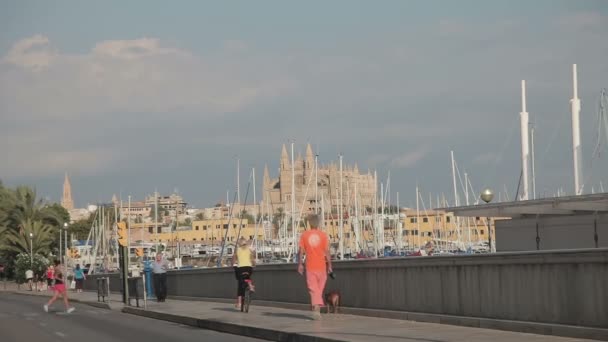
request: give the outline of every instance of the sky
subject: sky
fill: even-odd
[[[265,164],[276,178],[281,146],[295,140],[296,155],[310,142],[323,164],[335,160],[342,152],[345,164],[357,163],[361,171],[377,170],[380,181],[386,183],[390,171],[391,202],[399,191],[401,206],[415,206],[417,185],[427,208],[444,196],[452,205],[454,196],[450,151],[454,153],[461,179],[466,174],[472,185],[471,202],[485,186],[495,190],[497,199],[514,198],[521,169],[519,120],[521,79],[527,82],[528,112],[534,125],[536,187],[538,196],[552,196],[559,190],[573,194],[572,138],[569,100],[572,96],[572,63],[578,63],[585,192],[608,189],[607,142],[601,141],[602,153],[593,155],[598,133],[597,115],[600,90],[608,85],[608,2],[602,0],[406,1],[220,1],[19,1],[0,1],[0,180],[7,186],[33,185],[41,197],[59,202],[65,173],[69,174],[76,206],[109,201],[112,195],[141,199],[145,194],[180,192],[193,207],[211,206],[234,195],[239,159],[242,202],[254,167],[257,175],[257,200],[261,197],[261,176]],[[460,198],[465,197],[458,179]]]

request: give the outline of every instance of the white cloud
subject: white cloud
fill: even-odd
[[[393,167],[406,169],[407,168],[411,168],[415,166],[429,154],[429,150],[426,146],[422,146],[413,151],[408,152],[396,157],[391,160],[390,165]]]
[[[3,62],[36,71],[49,66],[57,55],[51,48],[50,43],[47,37],[40,35],[36,35],[17,42],[13,46],[2,60]]]
[[[195,112],[204,115],[213,115],[238,111],[259,102],[279,96],[287,86],[288,82],[270,74],[259,76],[253,68],[248,70],[236,69],[229,61],[215,60],[211,61],[181,49],[166,47],[158,39],[146,38],[131,40],[115,40],[99,42],[89,53],[75,55],[56,52],[48,38],[38,35],[18,41],[3,59],[5,65],[0,65],[0,99],[3,103],[3,115],[26,115],[36,118],[62,118],[79,117],[101,113],[144,113]],[[10,64],[19,68],[9,68]]]

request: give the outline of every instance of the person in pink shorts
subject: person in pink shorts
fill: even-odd
[[[303,258],[306,253],[306,281],[311,300],[312,317],[315,321],[321,318],[320,309],[324,305],[323,296],[323,292],[327,279],[327,275],[332,272],[332,266],[331,257],[329,249],[329,240],[327,234],[319,230],[320,218],[318,215],[309,215],[308,220],[311,229],[302,234],[299,242],[298,271],[301,275],[304,274]]]
[[[54,284],[53,288],[54,294],[47,304],[43,306],[45,312],[49,312],[49,307],[57,300],[59,296],[62,296],[65,306],[67,314],[72,312],[76,309],[74,307],[70,307],[67,293],[66,288],[63,277],[64,270],[60,263],[61,261],[57,260],[53,263],[55,264],[54,271]]]

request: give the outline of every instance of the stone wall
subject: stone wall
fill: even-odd
[[[503,253],[488,255],[440,256],[360,260],[334,262],[336,280],[328,279],[326,290],[337,289],[342,293],[343,306],[370,309],[392,310],[508,320],[561,324],[608,328],[608,249],[575,250]],[[236,297],[236,276],[232,268],[171,271],[168,276],[168,296],[226,298]],[[261,265],[256,268],[253,275],[256,285],[255,299],[262,300],[295,303],[308,303],[308,297],[304,278],[297,273],[294,264]],[[111,280],[112,289],[120,285],[119,278]]]

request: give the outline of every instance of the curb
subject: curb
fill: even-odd
[[[248,326],[208,319],[200,319],[191,317],[146,310],[129,307],[124,307],[121,312],[140,316],[161,320],[215,331],[248,337],[281,342],[343,342],[343,340],[339,340],[321,337],[270,329],[263,328],[252,326]]]
[[[112,310],[112,309],[109,303],[102,302],[90,301],[82,300],[73,298],[69,298],[69,301],[99,308],[103,309]],[[47,296],[30,293],[26,293],[14,291],[4,291],[7,293],[11,293],[11,294],[27,296],[38,297],[45,297]]]

